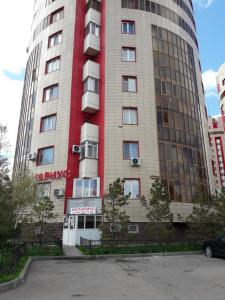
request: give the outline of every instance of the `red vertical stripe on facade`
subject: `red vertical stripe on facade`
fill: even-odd
[[[67,169],[71,169],[71,177],[66,182],[66,187],[64,211],[66,215],[67,201],[68,198],[72,197],[73,187],[73,179],[79,177],[79,155],[72,154],[72,145],[80,145],[80,140],[81,127],[85,121],[99,126],[99,147],[98,176],[100,177],[101,187],[100,191],[102,196],[104,193],[104,117],[105,85],[105,0],[101,1],[101,33],[100,37],[101,41],[101,50],[97,57],[86,57],[83,52],[84,47],[85,31],[86,0],[79,0],[76,4],[76,14],[74,36],[74,51],[73,56],[72,79],[71,95],[70,116],[69,135],[68,156]],[[83,72],[83,66],[88,59],[92,60],[100,64],[100,110],[95,114],[82,113],[82,98],[84,89],[82,80]]]

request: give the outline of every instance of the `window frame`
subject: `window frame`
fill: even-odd
[[[122,78],[122,92],[127,93],[137,93],[137,87],[138,85],[137,80],[137,76],[134,76],[130,75],[132,76],[127,75],[123,75]],[[130,91],[129,88],[129,79],[135,79],[135,91]],[[125,90],[124,88],[125,84],[124,86],[124,80],[125,82],[126,78],[128,79],[128,83],[127,84],[128,90]]]
[[[49,23],[50,25],[57,22],[58,21],[59,21],[64,18],[64,6],[61,7],[54,11],[50,14],[50,19]],[[55,21],[53,20],[54,16],[58,14],[58,13],[60,14],[60,18],[55,20]]]
[[[81,160],[86,158],[98,160],[98,143],[96,142],[91,141],[87,140],[81,143],[81,151],[80,158]],[[96,157],[92,157],[87,154],[89,154],[89,150],[88,148],[89,146],[93,147],[95,150],[92,151],[96,153]],[[82,148],[84,148],[84,157],[82,154]]]
[[[50,101],[58,99],[59,93],[59,84],[57,83],[55,84],[54,84],[50,86],[45,87],[43,90],[43,95],[42,102],[46,103]],[[55,88],[53,87],[57,87],[57,97],[55,98],[49,98],[49,100],[46,100],[46,91],[52,89],[50,88]]]
[[[57,56],[47,61],[46,62],[45,74],[47,75],[57,71],[60,70],[61,62],[61,56]],[[58,68],[55,69],[49,72],[48,69],[49,64],[52,62],[55,61],[59,62],[59,64]]]
[[[136,35],[136,24],[134,20],[122,20],[121,23],[121,34]],[[125,23],[132,23],[134,26],[134,32],[132,33],[128,32],[130,33],[127,32],[126,33],[124,32],[123,31],[123,24]]]
[[[139,125],[138,111],[138,107],[122,107],[122,124],[125,125],[132,125],[136,126]],[[126,110],[134,110],[136,111],[137,123],[124,123],[124,111]]]
[[[48,191],[47,195],[44,195],[44,197],[50,197],[51,195],[51,182],[39,182],[38,184],[38,194],[40,192],[39,189],[41,189],[41,187],[46,186],[48,186],[48,190],[47,193]],[[43,188],[44,193],[47,189],[46,190]]]
[[[38,149],[37,162],[37,166],[41,166],[52,165],[54,162],[54,152],[55,148],[54,145],[51,145],[51,146],[40,148]],[[46,164],[42,163],[41,165],[40,160],[40,155],[42,151],[47,150],[47,149],[51,149],[53,150],[52,157],[52,161],[49,163],[44,163]]]
[[[83,198],[99,198],[100,196],[100,179],[99,177],[95,177],[93,178],[86,178],[88,179],[76,178],[74,179],[73,188],[73,197],[78,199]],[[93,181],[96,180],[96,196],[91,196],[91,181]],[[76,189],[77,185],[76,183],[79,181],[82,181],[82,187],[81,196],[77,195]],[[89,181],[89,191],[88,196],[84,195],[84,190],[85,192],[84,185],[85,181]]]
[[[141,196],[141,179],[139,178],[124,178],[123,181],[123,186],[125,187],[125,183],[127,181],[138,181],[139,192],[139,196],[138,198],[134,198],[130,197],[129,200],[140,200]],[[125,193],[125,188],[124,189],[124,196],[126,196]]]
[[[85,29],[85,32],[86,36],[90,34],[95,36],[96,37],[100,37],[100,32],[101,26],[96,23],[92,21],[90,21],[87,25]],[[93,32],[90,30],[92,26],[94,26],[95,32],[95,33],[91,33]],[[98,30],[98,35],[96,35],[96,30],[97,28]]]
[[[41,117],[40,128],[40,133],[43,133],[51,131],[56,130],[57,118],[57,114],[55,113],[56,114],[47,115],[43,117]],[[50,129],[46,130],[43,130],[44,121],[48,118],[52,118],[50,117],[55,117],[55,128]]]
[[[52,48],[57,45],[61,44],[63,40],[63,31],[61,30],[58,31],[48,37],[48,49]],[[57,35],[61,34],[61,41],[56,44],[54,43],[51,47],[51,39],[57,36]],[[54,40],[55,42],[55,39]]]
[[[137,47],[122,46],[121,51],[121,61],[124,62],[136,62],[137,57],[136,48]],[[131,51],[132,49],[134,52],[134,60],[124,60],[123,57],[123,51],[126,49]]]
[[[90,76],[89,76],[85,79],[84,84],[84,94],[88,92],[93,92],[91,93],[99,94],[100,90],[100,80],[97,78]],[[88,84],[89,79],[95,80],[95,91],[93,91],[90,89],[89,88],[89,82]],[[96,88],[97,86],[97,90]]]
[[[139,141],[123,141],[123,160],[131,160],[133,158],[140,158],[139,147]],[[135,144],[137,145],[138,157],[131,157],[131,150],[130,146],[131,144]],[[129,153],[130,157],[128,158],[125,157],[125,144],[129,144]]]

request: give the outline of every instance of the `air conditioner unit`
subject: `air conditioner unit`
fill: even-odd
[[[64,197],[64,189],[54,189],[54,196],[58,198]]]
[[[75,154],[80,154],[81,150],[81,147],[78,145],[73,145],[72,148],[72,153]]]
[[[37,154],[35,153],[29,155],[29,160],[34,161],[37,159]]]
[[[137,167],[141,165],[143,160],[139,158],[131,158],[131,165]]]

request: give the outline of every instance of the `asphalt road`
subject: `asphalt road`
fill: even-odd
[[[33,262],[29,271],[25,284],[13,290],[2,293],[0,295],[0,300],[66,300],[72,299],[93,300],[118,300],[122,299],[137,300],[219,300],[225,300],[225,260],[221,259],[211,259],[204,256],[176,256],[158,257],[158,256],[127,259],[118,259],[91,261],[55,261]]]

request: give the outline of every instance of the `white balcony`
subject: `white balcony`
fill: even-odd
[[[92,8],[90,8],[86,14],[85,19],[85,27],[91,22],[96,23],[94,24],[100,25],[100,21],[101,15],[100,17],[100,12],[99,12]]]
[[[99,126],[89,123],[84,123],[81,128],[81,143],[88,140],[89,141],[97,142],[98,144],[99,136]]]
[[[92,77],[98,79],[100,78],[100,66],[99,64],[94,62],[90,60],[88,60],[85,64],[83,68],[83,81],[85,81],[88,77]]]
[[[93,178],[97,177],[98,173],[98,160],[94,159],[86,158],[80,161],[79,170],[79,177],[82,178]]]
[[[100,39],[99,37],[92,34],[88,34],[85,39],[84,42],[84,54],[92,56],[96,56],[100,51]]]
[[[99,110],[99,94],[88,91],[83,95],[82,100],[82,111],[85,112],[90,113],[94,113]]]

